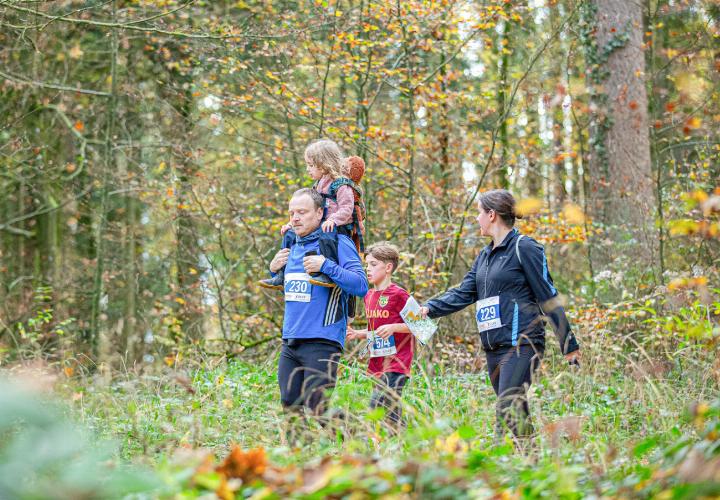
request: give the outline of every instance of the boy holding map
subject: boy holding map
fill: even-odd
[[[378,384],[371,397],[370,408],[382,407],[386,409],[386,415],[396,430],[400,425],[402,412],[400,399],[403,388],[409,379],[415,344],[415,338],[406,324],[400,314],[408,301],[409,295],[407,291],[392,282],[392,275],[398,265],[399,255],[398,248],[387,242],[382,242],[371,245],[367,250],[365,257],[368,281],[373,287],[364,298],[368,325],[367,330],[358,330],[348,327],[347,339],[368,339],[370,355],[368,372],[378,379]]]

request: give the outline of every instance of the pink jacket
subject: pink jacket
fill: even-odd
[[[343,185],[337,191],[336,196],[337,202],[330,199],[326,199],[327,213],[327,220],[332,220],[338,226],[342,226],[353,222],[354,198],[354,191],[349,185]],[[317,191],[323,194],[327,194],[334,179],[326,175],[319,180],[317,186]]]

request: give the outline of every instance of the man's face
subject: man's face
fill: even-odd
[[[291,198],[289,205],[290,222],[295,233],[301,237],[308,235],[320,226],[323,214],[323,208],[315,208],[312,198],[308,195],[302,195]]]

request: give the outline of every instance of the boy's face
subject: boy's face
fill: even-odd
[[[305,159],[306,163],[306,170],[309,176],[314,180],[318,180],[323,177],[324,174],[322,170],[319,168],[310,160],[309,160],[306,155]]]
[[[377,285],[383,282],[392,272],[392,263],[387,262],[382,262],[370,254],[368,254],[365,258],[368,280],[372,285]]]

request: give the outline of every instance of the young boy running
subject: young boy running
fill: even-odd
[[[409,379],[414,350],[414,337],[400,316],[400,312],[404,307],[409,296],[408,292],[392,282],[392,275],[398,265],[399,255],[397,247],[387,242],[382,242],[371,245],[367,250],[365,258],[367,270],[368,281],[373,287],[364,298],[368,325],[368,329],[362,330],[348,329],[348,339],[368,339],[368,332],[373,332],[375,337],[384,341],[371,343],[380,347],[370,349],[372,356],[369,361],[368,372],[377,378],[379,383],[371,397],[370,408],[384,407],[387,412],[386,416],[397,429],[400,425],[402,412],[400,398],[403,388]]]

